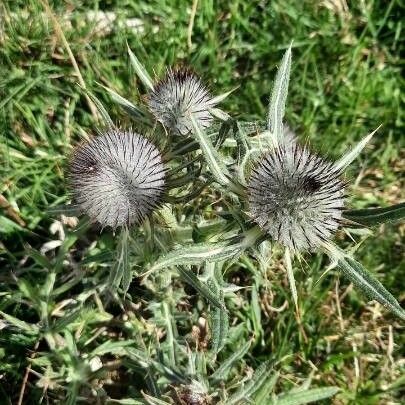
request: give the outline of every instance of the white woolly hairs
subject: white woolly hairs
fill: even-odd
[[[155,85],[154,89],[149,95],[147,100],[149,108],[152,113],[157,120],[162,123],[164,127],[175,134],[186,135],[191,132],[193,127],[190,119],[191,114],[200,127],[205,128],[209,127],[212,121],[212,117],[208,109],[215,105],[208,91],[200,79],[192,71],[185,69],[168,69],[166,76]]]
[[[141,223],[161,202],[164,191],[165,181],[165,170],[160,152],[149,140],[134,132],[115,129],[110,129],[105,133],[95,137],[75,149],[71,160],[69,170],[69,178],[74,201],[83,213],[87,214],[93,222],[97,222],[103,227],[109,226],[115,229],[120,226]]]
[[[341,213],[344,203],[344,183],[339,179],[340,171],[334,165],[311,153],[306,149],[294,143],[284,144],[263,155],[252,171],[248,183],[249,212],[252,219],[275,240],[293,250],[314,250],[324,241],[328,241],[337,229],[341,219]]]

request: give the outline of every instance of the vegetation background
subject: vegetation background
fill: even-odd
[[[69,202],[64,175],[67,157],[84,133],[95,133],[95,117],[79,85],[79,78],[65,44],[42,0],[4,0],[0,5],[0,390],[0,403],[56,403],[61,399],[90,401],[102,389],[107,397],[119,399],[149,391],[140,366],[121,362],[120,352],[110,349],[98,352],[104,374],[97,376],[83,369],[84,362],[99,346],[133,338],[133,345],[147,352],[155,345],[168,343],[167,326],[152,308],[166,302],[178,324],[178,335],[186,336],[203,356],[207,346],[206,305],[194,290],[177,279],[166,293],[157,287],[152,295],[136,279],[125,302],[105,302],[97,293],[97,283],[108,272],[109,262],[102,253],[117,243],[109,232],[73,233],[74,219],[49,214],[48,208]],[[192,66],[217,94],[239,86],[223,104],[225,110],[246,120],[263,119],[277,66],[287,46],[294,40],[292,70],[286,116],[288,121],[301,140],[308,140],[326,155],[334,158],[379,125],[383,124],[364,153],[351,167],[350,206],[357,208],[394,204],[403,199],[404,141],[404,59],[404,3],[400,0],[347,2],[343,0],[303,1],[199,0],[193,26],[189,30],[192,2],[180,0],[49,1],[86,85],[107,106],[111,117],[125,125],[132,123],[99,84],[106,85],[130,100],[139,100],[144,90],[129,65],[126,42],[150,72],[161,74],[167,66],[180,63]],[[229,304],[231,325],[238,328],[237,338],[229,342],[217,358],[218,365],[231,355],[242,342],[253,339],[248,351],[232,370],[235,381],[250,377],[252,370],[268,359],[275,360],[281,376],[275,388],[276,393],[300,385],[310,376],[313,386],[337,385],[342,389],[332,403],[373,404],[400,404],[404,399],[405,386],[402,324],[375,302],[367,302],[334,270],[317,283],[328,262],[322,255],[308,255],[301,269],[296,269],[296,278],[303,316],[301,329],[297,327],[285,273],[278,264],[272,265],[255,289],[249,287],[256,282],[248,266],[242,263],[228,271],[224,279],[243,287]],[[356,250],[356,256],[401,302],[404,296],[403,225],[385,225],[355,234],[356,244],[342,231],[338,236],[338,245]],[[202,203],[198,200],[183,209],[190,216]],[[181,300],[182,308],[175,307],[175,299]]]

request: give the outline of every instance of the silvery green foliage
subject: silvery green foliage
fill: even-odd
[[[108,226],[114,228],[121,226],[141,223],[161,202],[165,184],[165,170],[160,152],[151,142],[141,135],[130,131],[123,131],[116,129],[109,129],[103,134],[95,137],[76,148],[70,161],[69,172],[70,183],[74,201],[82,212],[88,215],[91,220],[98,223],[103,227]]]
[[[191,132],[193,127],[190,118],[190,114],[201,128],[206,128],[210,126],[213,118],[208,110],[216,104],[201,79],[188,69],[173,69],[169,68],[164,78],[155,84],[153,89],[149,95],[147,100],[149,108],[156,120],[162,123],[165,128],[174,133],[182,135],[186,135]]]
[[[263,154],[254,167],[248,182],[249,213],[253,220],[276,241],[293,250],[313,250],[332,238],[340,223],[344,203],[343,194],[343,182],[339,179],[340,171],[336,169],[332,163],[328,162],[295,143],[287,142]]]

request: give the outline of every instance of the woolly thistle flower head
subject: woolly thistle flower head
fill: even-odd
[[[188,69],[168,69],[165,77],[158,82],[148,97],[147,101],[150,110],[156,119],[164,125],[168,130],[181,135],[186,135],[191,132],[193,127],[190,118],[191,114],[200,127],[205,128],[209,127],[212,121],[212,117],[209,111],[216,103],[198,76]]]
[[[253,169],[248,182],[248,195],[250,216],[264,231],[281,244],[294,250],[313,250],[320,246],[322,242],[330,240],[339,225],[341,218],[341,213],[344,203],[344,183],[339,179],[340,171],[334,164],[326,161],[316,155],[310,153],[306,148],[294,143],[286,144],[284,143],[263,155],[260,160]]]
[[[92,221],[97,222],[104,227],[109,226],[114,228],[125,225],[139,224],[161,203],[165,184],[165,170],[160,152],[149,140],[134,132],[109,129],[107,132],[92,139],[76,148],[71,159],[69,170],[69,178],[74,201],[82,212],[88,215]]]

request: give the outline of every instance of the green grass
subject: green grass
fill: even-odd
[[[172,271],[146,280],[135,278],[125,299],[100,294],[98,286],[107,280],[117,236],[84,227],[76,232],[66,223],[64,244],[47,252],[46,257],[37,253],[45,243],[60,238],[51,231],[62,217],[48,214],[48,208],[69,202],[63,171],[72,148],[87,134],[95,133],[96,124],[71,62],[39,0],[24,1],[5,1],[0,9],[0,187],[0,403],[17,403],[23,387],[25,403],[56,403],[67,396],[73,402],[142,397],[141,391],[158,397],[179,388],[165,370],[139,366],[148,356],[175,369],[185,370],[188,358],[183,349],[189,347],[202,369],[205,361],[208,376],[246,341],[253,340],[247,352],[231,371],[226,386],[232,387],[267,360],[273,360],[281,375],[274,392],[282,393],[312,378],[312,386],[339,386],[341,390],[333,403],[372,404],[399,403],[404,386],[400,322],[375,302],[369,303],[334,270],[317,283],[328,263],[323,255],[308,256],[295,273],[302,316],[302,328],[297,327],[287,279],[278,262],[259,272],[253,259],[246,257],[228,267],[223,280],[245,287],[226,300],[231,326],[226,344],[215,362],[208,350],[209,342],[203,320],[207,320],[210,305]],[[405,51],[401,1],[364,1],[339,10],[340,1],[255,1],[237,0],[230,2],[199,1],[189,50],[186,37],[191,5],[188,1],[138,0],[81,2],[74,0],[68,2],[51,2],[87,86],[107,107],[112,118],[124,125],[136,125],[109,97],[99,83],[137,103],[146,90],[135,76],[127,56],[126,42],[150,72],[161,74],[168,65],[187,64],[204,77],[216,94],[238,87],[221,106],[228,112],[245,120],[264,120],[277,64],[293,39],[293,59],[286,119],[302,140],[308,140],[326,155],[337,158],[350,146],[383,123],[371,144],[351,166],[349,205],[358,208],[396,203],[404,199],[400,176],[403,169],[403,134],[405,117],[401,52]],[[382,225],[370,234],[354,234],[358,247],[356,256],[399,300],[404,297],[404,268],[400,225]],[[143,32],[138,34],[117,23],[111,33],[101,33],[84,20],[88,10],[115,11],[120,21],[135,17],[144,21]],[[199,215],[212,216],[212,200],[221,196],[207,191],[191,203],[174,208],[177,214],[184,213],[188,224],[196,223]],[[142,266],[156,259],[157,251],[146,245],[133,244],[131,262]],[[342,231],[337,238],[340,246],[350,248],[354,245]],[[89,358],[101,360],[103,368],[90,370]],[[118,345],[126,340],[132,352]]]

